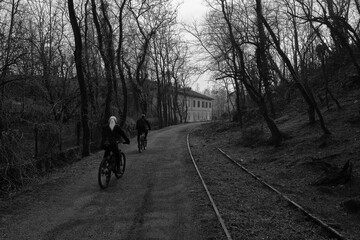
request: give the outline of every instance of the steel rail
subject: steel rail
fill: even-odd
[[[222,217],[221,216],[219,211],[212,197],[204,180],[195,161],[190,148],[189,139],[189,132],[187,135],[187,145],[190,156],[194,166],[201,181],[204,188],[211,203],[217,217],[228,240],[232,240],[232,238],[228,230]]]
[[[309,212],[305,209],[299,204],[295,202],[275,188],[257,176],[251,172],[237,161],[233,159],[222,150],[219,148],[217,148],[219,152],[220,152],[228,159],[247,173],[260,182],[265,186],[273,191],[279,195],[288,202],[313,220],[339,240],[346,240],[346,238],[341,234],[316,216]]]

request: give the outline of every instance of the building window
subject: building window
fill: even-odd
[[[204,108],[204,102],[202,100],[202,108]]]
[[[200,101],[198,101],[198,108],[200,108]]]
[[[197,101],[193,100],[193,107],[196,107],[196,102]]]
[[[206,102],[206,108],[208,108],[208,102]]]
[[[209,104],[209,108],[211,108],[211,101]]]

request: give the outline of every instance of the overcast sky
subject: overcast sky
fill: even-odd
[[[186,24],[191,25],[195,21],[200,23],[205,16],[207,10],[206,3],[202,0],[174,0],[182,5],[179,6],[178,13],[178,19],[180,22],[184,22]],[[193,90],[196,90],[197,84],[200,89],[200,91],[202,91],[208,87],[208,83],[207,81],[209,77],[207,74],[205,75],[200,77],[196,83],[192,86],[191,86]]]
[[[179,8],[179,20],[184,22],[188,24],[194,21],[195,20],[199,21],[202,17],[203,18],[206,13],[206,6],[203,0],[176,0],[176,2],[182,3]]]

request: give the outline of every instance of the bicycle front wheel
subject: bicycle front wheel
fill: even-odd
[[[125,171],[126,163],[126,158],[124,153],[122,151],[120,154],[120,160],[119,164],[116,165],[116,169],[115,174],[116,178],[118,178],[118,179],[122,177]]]
[[[100,164],[98,172],[98,182],[101,188],[103,189],[107,188],[110,180],[111,175],[110,166],[108,159],[109,158],[105,158],[107,157],[103,158]]]

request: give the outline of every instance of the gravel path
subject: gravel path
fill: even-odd
[[[127,168],[123,177],[117,181],[114,177],[106,190],[101,190],[97,182],[97,172],[102,153],[100,152],[71,165],[61,169],[42,180],[39,184],[32,186],[12,200],[0,202],[0,239],[4,240],[13,239],[141,239],[221,239],[223,234],[215,216],[206,198],[188,154],[186,142],[186,133],[194,126],[190,124],[167,128],[149,133],[148,148],[144,153],[138,153],[134,138],[131,145],[121,147],[127,156]]]
[[[190,134],[190,145],[193,155],[233,239],[300,239],[313,240],[332,239],[326,232],[261,184],[236,167],[218,152],[216,143],[204,136],[199,124],[187,124],[150,132],[147,151],[138,154],[134,138],[131,145],[121,147],[127,156],[127,167],[124,177],[118,180],[113,177],[107,190],[100,190],[97,181],[97,171],[102,152],[93,155],[69,166],[60,169],[43,179],[39,183],[28,188],[11,201],[0,201],[0,239],[150,239],[227,239],[217,219],[193,166],[186,147],[186,136],[191,128],[199,129]]]

